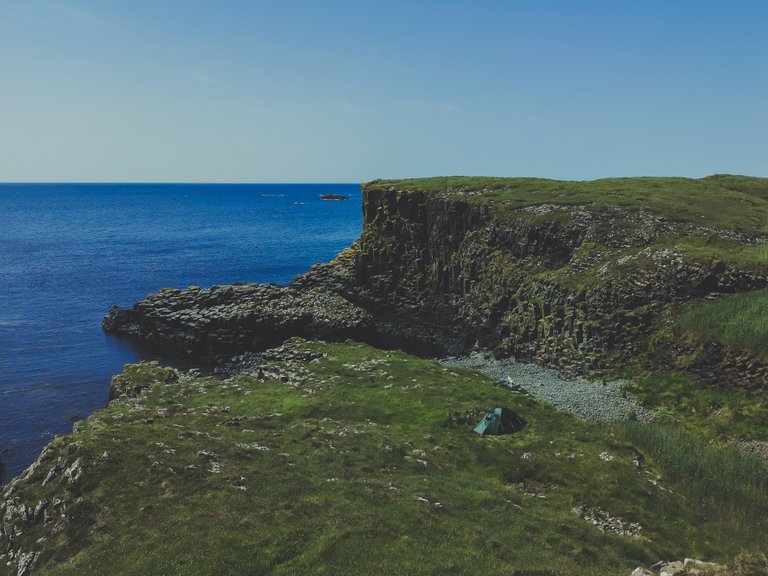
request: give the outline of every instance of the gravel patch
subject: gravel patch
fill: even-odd
[[[447,366],[455,366],[476,369],[500,380],[502,384],[516,390],[523,390],[536,398],[550,403],[557,408],[568,412],[580,418],[600,422],[607,422],[635,418],[649,423],[653,418],[652,413],[640,405],[637,399],[623,390],[626,380],[598,381],[567,377],[555,369],[543,367],[532,363],[517,362],[514,358],[496,359],[490,356],[477,353],[466,357],[450,357],[439,359],[440,363]]]

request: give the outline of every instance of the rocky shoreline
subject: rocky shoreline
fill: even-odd
[[[626,381],[607,378],[614,370],[632,365],[679,370],[720,386],[768,391],[768,370],[756,360],[724,350],[713,364],[676,337],[671,328],[676,313],[694,301],[768,286],[768,269],[691,255],[671,241],[688,235],[704,235],[745,248],[766,242],[759,234],[683,222],[638,208],[584,203],[565,207],[553,204],[508,208],[472,202],[477,193],[458,190],[436,194],[373,182],[363,187],[364,230],[361,238],[329,264],[319,265],[287,286],[251,284],[162,290],[127,309],[112,307],[103,319],[104,330],[134,338],[158,350],[173,353],[201,369],[184,373],[147,364],[131,368],[131,376],[115,376],[109,400],[129,404],[139,431],[171,417],[215,418],[220,435],[254,416],[231,416],[231,407],[246,400],[234,397],[226,406],[185,407],[176,394],[141,415],[147,391],[191,385],[185,394],[205,394],[216,389],[247,393],[236,378],[253,379],[253,383],[277,382],[293,390],[309,388],[294,404],[302,407],[317,390],[335,385],[338,374],[304,382],[301,377],[328,354],[292,356],[291,345],[280,346],[292,337],[330,342],[359,341],[381,348],[396,348],[440,360],[442,373],[425,385],[441,386],[444,378],[458,378],[451,367],[478,369],[505,385],[585,420],[600,423],[629,419],[651,422],[652,416],[626,389]],[[37,545],[65,533],[80,538],[77,514],[90,514],[82,487],[87,479],[78,443],[69,438],[54,440],[29,469],[5,488],[0,538],[6,545],[3,560],[26,576],[40,558]],[[192,465],[164,467],[164,459],[174,459],[177,449],[155,442],[163,451],[151,465],[153,473],[173,478],[199,472],[201,458],[212,476],[220,473],[223,453],[196,446]],[[637,537],[642,525],[584,504],[571,510],[600,530],[605,523],[616,536]],[[388,361],[382,357],[375,362],[345,363],[334,368],[368,375],[377,390],[392,387],[378,380],[395,378],[379,367]],[[657,563],[651,570],[638,568],[634,574],[691,574],[720,567],[694,561]],[[98,448],[87,463],[99,469],[111,466],[114,456]],[[36,500],[36,487],[54,483],[66,495]],[[427,467],[426,449],[410,447],[410,460]],[[189,429],[176,439],[215,438],[209,432]],[[246,476],[226,477],[231,489],[246,491]],[[423,384],[409,374],[403,377],[404,390],[419,390]],[[611,453],[594,451],[601,466],[616,459]],[[115,412],[109,426],[120,428],[125,414]],[[262,451],[265,446],[239,442],[235,448]],[[86,423],[92,430],[104,431],[97,417]],[[30,528],[44,534],[33,548]],[[529,466],[534,453],[525,451],[518,458]],[[547,499],[524,485],[522,495]],[[553,411],[520,393],[518,399]],[[82,423],[77,423],[73,437],[84,430]],[[581,427],[595,424],[569,419]],[[146,369],[151,379],[136,378]],[[477,406],[464,414],[482,414]],[[623,454],[634,479],[636,471]],[[575,450],[568,461],[581,458]],[[214,377],[205,383],[197,376]]]
[[[512,357],[557,369],[569,375],[603,376],[631,364],[643,364],[651,370],[678,370],[721,387],[756,391],[768,389],[768,366],[754,358],[713,347],[699,351],[673,335],[674,316],[691,303],[731,293],[768,287],[768,269],[760,265],[744,265],[701,255],[684,246],[692,238],[708,238],[707,243],[726,243],[736,251],[751,249],[766,242],[764,235],[680,221],[644,209],[590,204],[563,206],[545,204],[517,209],[474,201],[475,195],[458,191],[438,195],[375,182],[363,186],[364,227],[361,238],[329,264],[319,265],[286,286],[248,284],[160,291],[128,309],[112,308],[103,321],[105,330],[133,337],[163,350],[198,358],[216,358],[263,350],[294,336],[340,341],[349,338],[383,347],[395,347],[425,356],[466,355],[477,349],[489,350],[498,358]]]
[[[355,306],[336,293],[322,288],[300,290],[292,286],[244,284],[227,286],[214,286],[208,289],[164,290],[148,297],[130,309],[111,308],[102,323],[105,330],[120,333],[143,341],[158,348],[193,355],[213,357],[231,355],[246,351],[258,351],[277,345],[291,336],[337,340],[363,338],[370,329],[371,319],[365,311]]]

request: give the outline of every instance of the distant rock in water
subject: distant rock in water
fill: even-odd
[[[334,194],[321,194],[320,197],[323,200],[347,200],[350,199],[346,196]]]

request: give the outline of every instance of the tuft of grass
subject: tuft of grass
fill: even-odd
[[[732,446],[714,447],[709,445],[680,428],[667,427],[631,421],[616,424],[617,431],[631,443],[661,465],[665,476],[684,490],[697,506],[701,506],[712,515],[758,531],[765,531],[768,527],[768,463],[758,457],[743,452]]]
[[[729,572],[731,576],[768,576],[768,555],[761,552],[743,553],[736,557],[728,566]]]
[[[768,294],[768,290],[760,290],[752,292],[739,293],[723,297],[715,301],[699,303],[682,314],[677,321],[674,329],[677,336],[684,336],[693,344],[721,343],[733,351],[746,352],[764,361],[768,361]]]

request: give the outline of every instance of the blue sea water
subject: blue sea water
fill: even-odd
[[[0,460],[6,465],[5,481],[27,467],[53,435],[70,431],[72,423],[106,404],[111,374],[119,372],[124,364],[141,358],[141,353],[126,340],[103,333],[99,323],[111,305],[127,306],[164,287],[208,286],[239,281],[286,283],[315,263],[328,261],[357,238],[361,229],[361,202],[359,185],[67,184],[0,184]],[[349,201],[322,201],[321,193],[348,195]]]

